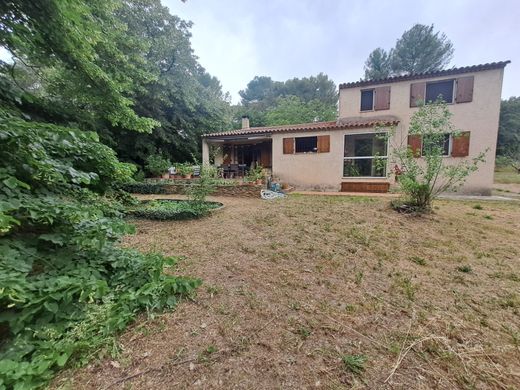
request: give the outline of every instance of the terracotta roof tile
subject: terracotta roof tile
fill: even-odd
[[[509,60],[505,61],[497,62],[449,69],[437,71],[402,75],[379,79],[367,80],[345,83],[339,85],[339,89],[353,88],[357,87],[391,83],[410,80],[422,79],[461,74],[466,73],[482,71],[503,68],[511,62]]]
[[[317,122],[280,126],[260,127],[256,127],[245,129],[232,130],[214,133],[204,134],[203,137],[219,137],[224,136],[260,134],[286,132],[292,132],[330,130],[334,130],[352,128],[361,128],[372,127],[377,125],[384,126],[391,126],[399,123],[398,119],[394,117],[387,116],[383,117],[361,118],[342,118],[337,121],[321,122]]]

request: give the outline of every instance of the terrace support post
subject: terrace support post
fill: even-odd
[[[209,165],[210,164],[209,159],[209,146],[207,141],[204,137],[202,140],[202,165],[205,166]]]

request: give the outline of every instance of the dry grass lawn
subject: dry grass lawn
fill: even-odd
[[[173,272],[202,278],[204,283],[192,301],[181,302],[176,311],[139,321],[121,337],[122,353],[115,359],[102,359],[78,371],[66,371],[53,383],[55,387],[82,389],[110,388],[115,389],[227,388],[246,389],[360,388],[379,389],[515,389],[520,385],[520,203],[439,201],[434,215],[417,218],[398,214],[388,208],[388,199],[293,196],[287,199],[274,201],[232,198],[218,198],[227,207],[202,220],[178,222],[137,221],[138,233],[126,239],[124,244],[145,251],[153,251],[184,257]]]

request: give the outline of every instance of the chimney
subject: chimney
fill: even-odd
[[[246,129],[250,128],[249,119],[250,118],[246,115],[242,116],[242,129]]]

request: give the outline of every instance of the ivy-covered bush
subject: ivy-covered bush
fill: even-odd
[[[120,236],[133,230],[122,220],[121,203],[131,201],[127,196],[117,196],[117,200],[107,200],[108,196],[117,195],[112,188],[130,180],[133,170],[131,165],[120,163],[111,149],[99,143],[96,134],[50,124],[25,121],[0,109],[0,388],[28,389],[43,386],[61,366],[85,363],[100,347],[115,348],[115,334],[123,329],[141,311],[159,310],[174,306],[180,297],[191,292],[200,281],[166,275],[162,270],[174,263],[174,259],[154,254],[144,254],[119,247],[117,241]]]
[[[140,194],[165,194],[167,193],[166,189],[166,185],[161,183],[145,182],[134,182],[130,183],[126,183],[121,186],[123,190],[129,193]]]
[[[197,202],[187,201],[165,200],[152,200],[154,201],[145,202],[140,206],[132,208],[128,211],[128,214],[140,218],[159,220],[183,220],[200,218],[207,215],[213,209],[220,207],[221,204],[214,202]]]

